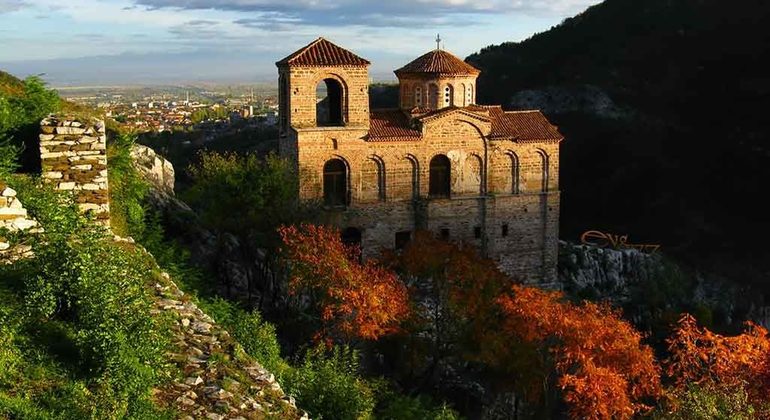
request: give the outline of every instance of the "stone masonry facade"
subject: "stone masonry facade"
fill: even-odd
[[[475,82],[479,71],[444,51],[434,50],[395,72],[401,82],[399,109],[369,110],[367,61],[321,38],[277,63],[279,69],[281,126],[280,153],[294,162],[299,175],[300,199],[324,201],[326,220],[340,228],[345,239],[360,243],[364,257],[378,256],[384,249],[399,248],[418,230],[428,230],[440,237],[477,246],[481,253],[497,261],[503,271],[522,282],[553,283],[557,276],[559,205],[559,145],[563,137],[539,111],[504,111],[498,106],[475,105]],[[330,79],[339,84],[339,100],[330,107],[341,107],[341,119],[330,125],[316,123],[317,85]]]
[[[41,120],[40,149],[42,176],[45,180],[54,184],[58,190],[74,191],[76,200],[81,210],[85,212],[92,212],[101,223],[109,227],[109,203],[105,123],[101,120],[50,117]]]

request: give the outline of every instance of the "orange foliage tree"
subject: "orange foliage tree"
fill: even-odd
[[[399,323],[407,316],[409,311],[407,289],[395,274],[371,261],[359,263],[355,257],[360,251],[343,245],[338,229],[308,224],[298,226],[286,226],[279,228],[284,250],[291,269],[289,292],[294,295],[309,296],[318,310],[323,327],[317,332],[316,339],[349,341],[353,339],[374,340],[398,330]]]
[[[433,375],[437,366],[446,364],[448,359],[457,361],[463,356],[477,351],[479,327],[494,323],[496,307],[495,300],[510,284],[510,279],[498,270],[494,261],[480,257],[475,247],[452,243],[435,238],[430,232],[417,231],[412,241],[400,252],[386,254],[384,259],[409,287],[413,310],[409,322],[405,324],[406,340],[404,346],[398,346],[400,352],[406,352],[406,357],[402,354],[398,365],[406,376],[405,382],[422,383],[426,375]]]
[[[486,357],[494,366],[505,355],[504,342],[521,341],[533,345],[546,365],[550,364],[557,376],[557,381],[572,418],[588,419],[627,418],[650,409],[649,405],[660,393],[660,371],[650,347],[641,343],[642,336],[611,307],[587,302],[577,305],[564,300],[562,293],[514,284],[510,293],[499,297],[498,302],[505,315],[499,330],[497,340],[491,340],[491,352],[487,351]]]
[[[770,385],[770,340],[767,329],[750,322],[746,322],[746,331],[740,335],[728,337],[713,333],[705,328],[698,327],[695,318],[688,314],[683,314],[673,334],[667,341],[670,357],[664,361],[665,372],[672,381],[676,390],[683,391],[691,384],[730,391],[737,389],[744,389],[748,395],[750,402],[760,407],[766,406],[770,401],[768,390]]]

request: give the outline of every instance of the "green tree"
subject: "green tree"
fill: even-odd
[[[263,299],[266,293],[276,285],[254,281],[261,269],[258,265],[261,259],[272,266],[276,256],[275,250],[280,243],[280,238],[276,230],[278,226],[292,224],[308,215],[308,208],[298,204],[296,192],[298,183],[295,172],[289,162],[272,154],[263,159],[254,153],[241,156],[231,153],[202,152],[199,156],[199,161],[188,169],[193,184],[185,195],[186,200],[195,208],[206,226],[219,233],[222,241],[228,234],[237,239],[239,255],[230,257],[238,257],[246,269],[246,275],[250,286],[257,286]],[[260,250],[268,251],[266,257],[262,259]]]

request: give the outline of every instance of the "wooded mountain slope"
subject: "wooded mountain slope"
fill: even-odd
[[[526,41],[486,47],[466,60],[483,70],[478,83],[479,103],[502,103],[506,108],[541,107],[566,136],[561,155],[562,238],[576,240],[582,231],[597,228],[631,235],[631,240],[657,243],[695,262],[717,265],[735,277],[757,277],[767,271],[765,239],[770,232],[766,206],[762,203],[770,176],[770,120],[766,115],[770,105],[770,79],[766,63],[770,61],[770,4],[754,0],[733,3],[711,0],[608,0]],[[746,274],[746,267],[760,270]]]

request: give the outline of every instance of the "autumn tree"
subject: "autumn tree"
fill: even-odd
[[[495,300],[511,281],[497,267],[494,261],[481,257],[476,247],[453,243],[436,238],[430,232],[418,231],[411,242],[401,251],[386,253],[384,259],[408,286],[413,310],[410,318],[405,327],[406,336],[403,345],[395,346],[402,353],[397,364],[404,376],[403,381],[413,384],[431,383],[431,376],[441,376],[437,367],[449,363],[459,366],[470,360],[468,356],[478,351],[478,332],[496,323],[496,309]]]
[[[338,229],[308,224],[297,226],[285,226],[278,229],[283,242],[283,249],[291,271],[289,290],[292,295],[309,297],[321,324],[315,338],[328,341],[373,340],[398,330],[399,324],[409,313],[407,289],[394,273],[372,261],[360,263],[357,259],[358,249],[344,245]]]
[[[550,371],[572,418],[586,419],[629,418],[648,409],[660,392],[659,372],[651,348],[641,343],[642,335],[621,318],[620,312],[606,305],[585,302],[579,305],[564,300],[562,293],[514,284],[509,293],[501,295],[497,301],[505,315],[496,337],[490,337],[490,346],[486,349],[485,358],[491,365],[506,369],[500,362],[510,360],[507,349],[511,342],[521,342],[531,345],[545,373]],[[539,395],[532,389],[549,383],[547,377],[541,383],[529,383],[530,395]]]
[[[770,385],[770,339],[766,329],[751,322],[746,322],[746,331],[733,337],[720,335],[698,326],[695,318],[688,314],[682,314],[673,333],[667,341],[670,357],[664,361],[665,373],[672,383],[672,411],[676,411],[681,400],[685,399],[694,385],[721,398],[729,396],[737,392],[745,393],[749,403],[766,416],[770,414],[767,410],[770,400],[767,390]]]

